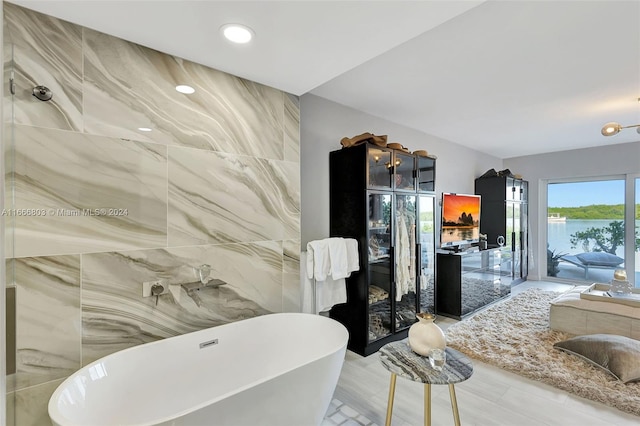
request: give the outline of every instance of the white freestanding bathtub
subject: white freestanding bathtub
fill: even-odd
[[[137,346],[107,356],[84,367],[65,380],[52,395],[47,408],[54,424],[62,426],[137,425],[216,425],[233,426],[238,425],[299,426],[320,424],[331,401],[344,359],[349,332],[339,323],[323,316],[294,313],[282,313],[261,316]]]

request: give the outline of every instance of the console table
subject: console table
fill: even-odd
[[[501,272],[505,267],[504,262],[512,262],[501,247],[492,249],[471,251],[455,253],[441,250],[437,251],[436,286],[436,310],[437,314],[460,319],[488,305],[511,294],[510,280],[504,280]]]
[[[473,367],[470,359],[463,354],[451,348],[446,348],[446,363],[442,370],[438,371],[432,368],[427,357],[420,356],[411,350],[406,339],[387,344],[380,349],[380,360],[383,366],[391,373],[391,377],[385,426],[390,426],[394,399],[396,380],[398,375],[412,381],[424,383],[424,418],[425,426],[431,426],[431,385],[448,385],[450,394],[453,415],[456,426],[460,426],[460,421],[454,384],[467,380],[473,374]]]

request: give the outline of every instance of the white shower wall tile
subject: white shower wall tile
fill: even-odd
[[[16,363],[15,388],[16,390],[68,376],[80,367],[81,329],[80,294],[80,255],[69,256],[31,257],[14,259],[15,271],[15,280],[17,285],[16,310],[17,323],[16,330]]]
[[[291,239],[299,237],[300,221],[299,167],[296,163],[175,147],[169,147],[169,223],[168,230],[170,246]]]
[[[14,99],[14,123],[59,129],[78,131],[82,130],[82,34],[81,27],[52,17],[22,8],[3,1],[5,29],[5,37],[13,46],[14,74],[16,93]],[[53,92],[53,98],[45,103],[32,95],[33,87],[40,85],[48,87]]]
[[[277,242],[232,244],[89,254],[83,255],[83,281],[82,304],[83,328],[83,365],[116,351],[151,341],[282,310],[282,244]],[[204,287],[190,296],[180,285],[199,281],[194,268],[207,264],[211,266],[211,277],[228,283],[219,287]],[[170,292],[162,295],[157,300],[153,297],[142,297],[143,282],[161,280],[169,286]]]
[[[167,162],[165,146],[27,126],[15,126],[19,142],[15,147],[15,209],[32,209],[40,213],[30,216],[21,215],[15,218],[16,256],[27,256],[166,246],[166,174]],[[95,213],[96,209],[104,209],[100,215],[87,215],[88,210]]]
[[[85,132],[134,139],[272,159],[283,160],[283,94],[278,90],[97,32],[85,28],[84,32],[85,46],[84,82]],[[181,84],[191,85],[197,91],[188,95],[177,92],[174,87]],[[153,128],[152,132],[144,133],[137,131],[140,126]]]

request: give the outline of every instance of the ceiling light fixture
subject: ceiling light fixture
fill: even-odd
[[[186,85],[179,85],[175,87],[176,91],[177,91],[184,94],[192,94],[196,91],[195,90],[193,87]]]
[[[629,128],[637,128],[637,132],[640,133],[640,124],[633,125],[627,126],[623,126],[616,122],[607,122],[602,128],[600,133],[604,136],[612,136],[618,134],[622,129]]]
[[[138,130],[144,132],[151,132],[152,130],[152,128],[146,127],[139,127]]]
[[[224,37],[228,40],[234,43],[241,44],[245,44],[251,41],[253,37],[254,33],[252,29],[244,25],[240,24],[224,24],[220,29]]]

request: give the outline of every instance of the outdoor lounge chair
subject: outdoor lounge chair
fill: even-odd
[[[622,267],[623,259],[619,257],[608,253],[600,252],[590,252],[574,255],[565,255],[560,258],[561,261],[564,261],[584,269],[584,277],[587,278],[590,269],[601,269],[614,270]]]

